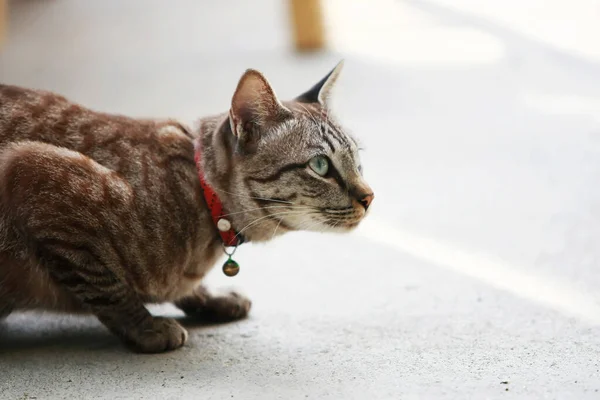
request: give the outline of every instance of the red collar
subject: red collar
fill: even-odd
[[[243,237],[234,231],[230,221],[226,216],[222,203],[213,188],[206,182],[201,163],[201,146],[198,144],[195,151],[195,159],[198,175],[204,198],[211,215],[211,217],[224,245],[227,246],[236,247],[243,242]]]

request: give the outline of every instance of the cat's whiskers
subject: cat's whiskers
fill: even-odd
[[[301,211],[288,211],[286,212],[282,212],[270,214],[256,219],[248,224],[237,233],[236,236],[237,237],[242,234],[245,230],[257,223],[263,221],[267,218],[275,217],[285,215],[306,215],[311,214]]]
[[[271,237],[272,240],[274,238],[279,227],[283,221],[282,217],[281,219],[280,217],[279,222],[276,226]]]
[[[298,230],[309,230],[314,226],[322,224],[322,220],[321,220],[317,218],[313,218],[307,217],[306,219],[299,224]],[[305,222],[308,222],[303,226],[301,225]]]
[[[309,206],[304,206],[296,205],[298,206],[291,205],[293,206],[285,205],[282,205],[278,206],[269,206],[253,208],[240,211],[226,214],[225,214],[220,217],[225,217],[235,215],[237,215],[249,212],[261,210],[277,208],[278,209],[285,209],[289,210],[292,209],[313,210],[316,208]]]
[[[307,217],[299,222],[296,228],[296,230],[303,230],[304,228],[303,224],[304,225],[308,226],[307,221],[310,225],[310,222],[314,222],[314,219],[310,218],[310,216],[307,216]]]
[[[297,229],[295,230],[300,230],[307,229],[308,225],[307,227],[303,227],[302,224],[306,222],[314,222],[314,223],[311,227],[317,224],[324,222],[317,219],[316,220],[310,217],[315,215],[319,216],[319,214],[317,213],[311,213],[307,215],[306,219],[302,220],[298,225]],[[278,223],[275,228],[273,233],[272,238],[274,238],[276,234],[277,230],[283,221],[283,218],[280,218]]]
[[[277,199],[264,198],[260,197],[248,196],[248,195],[231,192],[221,189],[214,187],[215,191],[216,191],[220,192],[239,197],[257,200],[270,201],[268,202],[282,203],[287,204],[294,205],[294,203],[290,201],[288,201]]]
[[[339,221],[334,221],[334,225],[331,227],[334,229],[338,227],[341,222],[341,220],[337,220]]]
[[[325,219],[320,217],[322,216],[317,214],[317,218],[307,218],[307,221],[310,223],[305,226],[302,226],[300,229],[307,231],[314,228],[315,226],[319,226],[320,228],[316,231],[321,232],[321,233],[325,231],[324,227]],[[311,225],[310,222],[314,222]]]

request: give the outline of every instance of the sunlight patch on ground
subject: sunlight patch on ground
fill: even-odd
[[[596,295],[579,290],[563,280],[539,273],[532,273],[530,269],[511,264],[493,255],[476,252],[453,244],[389,225],[371,218],[365,220],[356,232],[365,238],[413,257],[478,281],[497,289],[502,290],[529,301],[578,319],[595,326],[600,325],[600,300]]]

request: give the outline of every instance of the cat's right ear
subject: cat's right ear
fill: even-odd
[[[261,135],[270,128],[292,116],[292,113],[279,101],[272,88],[264,76],[259,72],[249,68],[241,77],[233,97],[230,112],[230,124],[232,132],[237,139],[239,147],[243,149],[247,149],[256,145]]]
[[[344,64],[342,59],[329,73],[309,90],[296,98],[296,101],[303,103],[317,103],[323,106],[326,106],[331,92],[340,74]]]

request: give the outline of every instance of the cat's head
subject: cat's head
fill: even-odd
[[[328,107],[328,98],[342,68],[341,62],[310,90],[290,101],[280,101],[264,76],[256,70],[247,70],[241,78],[233,97],[228,120],[220,126],[222,146],[220,163],[223,167],[220,182],[228,188],[219,194],[228,198],[229,208],[236,212],[232,217],[236,229],[254,241],[264,240],[288,230],[347,231],[357,226],[365,216],[375,195],[362,176],[362,167],[359,157],[359,146],[356,140],[334,120]]]

